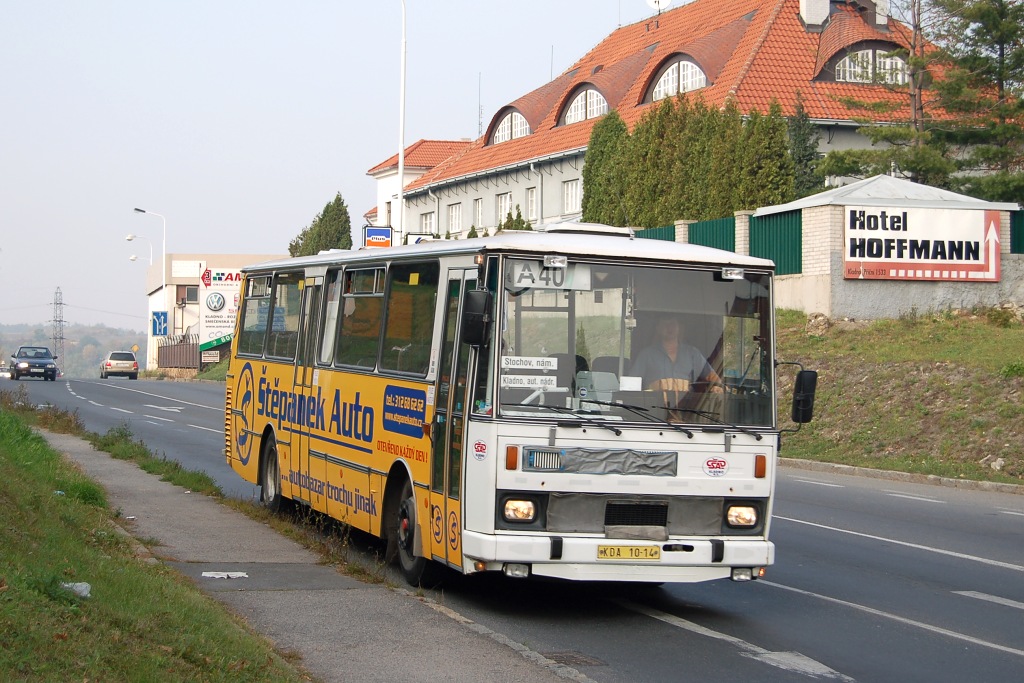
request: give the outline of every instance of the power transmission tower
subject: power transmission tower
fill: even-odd
[[[58,364],[65,362],[64,349],[64,327],[63,308],[62,293],[59,287],[55,290],[54,300],[53,329],[53,353],[58,359]]]

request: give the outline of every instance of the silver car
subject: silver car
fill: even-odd
[[[139,371],[138,363],[134,353],[130,351],[113,351],[108,354],[106,358],[102,361],[100,373],[101,379],[105,379],[111,376],[126,376],[132,380],[137,380]]]

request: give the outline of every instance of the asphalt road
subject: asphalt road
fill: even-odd
[[[744,584],[725,582],[644,588],[615,585],[567,585],[454,575],[433,597],[442,604],[496,632],[579,671],[582,679],[604,682],[709,680],[722,681],[1003,681],[1019,679],[1024,656],[1024,496],[783,468],[779,477],[772,535],[778,555],[765,580]],[[125,422],[147,444],[190,468],[206,470],[229,495],[252,497],[257,492],[227,468],[223,459],[223,388],[220,384],[98,380],[24,381],[32,401],[77,409],[87,428],[99,432]]]

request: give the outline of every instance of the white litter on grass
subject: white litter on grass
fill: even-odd
[[[90,598],[91,584],[84,582],[76,582],[74,583],[61,583],[61,587],[72,592],[76,595],[82,598]]]
[[[201,576],[205,578],[228,579],[248,578],[247,572],[219,572],[211,571],[209,572],[203,572]]]

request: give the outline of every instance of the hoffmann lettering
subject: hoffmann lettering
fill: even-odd
[[[979,241],[961,240],[942,240],[871,237],[850,237],[848,258],[855,259],[873,258],[877,259],[959,261],[981,261],[981,245]],[[877,214],[870,214],[863,210],[850,209],[848,230],[853,231],[871,231],[904,232],[908,230],[907,212],[895,215],[882,211]]]

